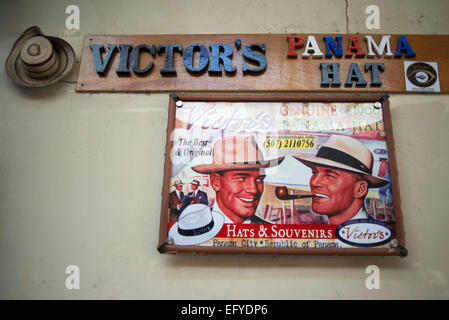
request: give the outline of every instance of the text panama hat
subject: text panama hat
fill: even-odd
[[[64,40],[54,37],[44,35],[36,25],[27,29],[16,41],[6,61],[6,69],[7,73],[12,80],[19,85],[26,87],[43,87],[54,83],[66,76],[71,70],[74,64],[75,58],[75,54],[72,47]]]
[[[177,245],[193,245],[203,243],[211,239],[217,235],[221,229],[224,223],[224,218],[222,214],[211,210],[207,205],[201,204],[191,204],[184,209],[180,215],[177,222],[170,228],[168,235],[170,241]]]
[[[389,181],[372,175],[373,161],[373,156],[371,152],[364,144],[353,138],[341,135],[332,135],[319,149],[315,156],[293,156],[298,160],[310,167],[317,165],[327,166],[332,168],[341,169],[362,174],[368,182],[370,187],[380,187],[389,183]]]
[[[192,167],[193,170],[200,173],[207,173],[232,170],[247,170],[270,167],[278,165],[283,161],[284,157],[280,157],[272,160],[264,160],[263,156],[253,136],[228,136],[228,137],[217,140],[214,145],[213,150],[212,164],[203,164]]]

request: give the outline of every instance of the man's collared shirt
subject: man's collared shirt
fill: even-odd
[[[368,214],[363,205],[356,214],[350,219],[346,221],[348,221],[356,219],[367,219],[371,218]],[[328,216],[323,215],[323,216],[326,220],[326,224],[330,224]]]
[[[362,206],[355,216],[354,216],[350,219],[348,220],[361,219],[369,219],[370,217],[363,206]]]
[[[255,215],[252,216],[247,218],[241,223],[244,224],[259,224],[263,223],[268,224],[273,224]],[[230,219],[219,207],[217,201],[215,201],[213,206],[212,211],[217,212],[223,215],[224,219],[224,223],[233,224],[235,224],[235,222]]]

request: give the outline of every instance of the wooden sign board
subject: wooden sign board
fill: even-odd
[[[403,225],[394,146],[388,99],[381,95],[278,95],[184,94],[179,96],[172,94],[170,99],[158,250],[162,253],[195,252],[204,253],[305,254],[373,255],[407,255]]]
[[[222,35],[86,35],[76,90],[80,92],[164,92],[197,91],[272,91],[295,92],[299,91],[388,92],[400,93],[407,92],[449,92],[449,35],[275,35],[271,34],[239,35]]]

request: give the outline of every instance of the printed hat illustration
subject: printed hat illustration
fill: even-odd
[[[211,210],[207,205],[201,204],[191,204],[184,209],[180,215],[177,222],[169,229],[168,237],[177,245],[196,245],[208,241],[217,235],[221,229],[224,223],[224,218],[222,214]]]
[[[65,41],[59,38],[44,35],[36,25],[27,29],[16,41],[6,61],[5,67],[8,75],[14,82],[21,86],[28,87],[43,87],[54,83],[66,76],[71,70],[75,61],[75,54],[72,47]]]
[[[307,166],[312,167],[316,165],[320,165],[340,169],[362,174],[369,183],[369,187],[379,187],[387,185],[389,181],[372,175],[373,161],[373,156],[371,152],[364,144],[353,138],[341,135],[332,135],[320,148],[315,156],[293,156]]]
[[[247,170],[270,167],[278,165],[283,161],[284,157],[280,157],[272,160],[264,160],[263,156],[253,136],[229,136],[227,137],[216,141],[213,148],[213,159],[211,164],[203,164],[192,167],[193,170],[199,173],[207,173],[232,170]]]
[[[197,180],[193,180],[190,184],[198,186],[200,186],[200,182]]]
[[[184,185],[185,184],[181,181],[183,180],[176,180],[173,185],[173,186],[177,187],[176,186]]]

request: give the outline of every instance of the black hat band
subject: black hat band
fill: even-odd
[[[212,219],[210,223],[207,225],[199,228],[193,229],[183,229],[179,227],[179,223],[178,226],[178,233],[184,236],[196,236],[209,232],[214,226],[214,220]]]
[[[347,165],[357,170],[359,170],[367,174],[372,175],[372,169],[368,168],[367,166],[357,159],[350,155],[344,152],[330,147],[322,146],[316,155],[316,157],[322,158],[334,161],[342,164]]]

